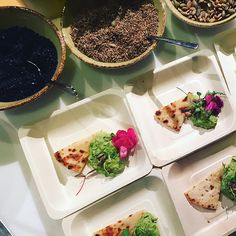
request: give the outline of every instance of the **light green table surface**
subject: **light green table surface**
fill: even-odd
[[[31,124],[43,119],[48,118],[53,111],[76,101],[73,97],[53,87],[52,90],[35,102],[10,110],[0,112],[0,184],[1,188],[0,201],[0,217],[7,225],[11,230],[15,236],[62,236],[61,222],[50,219],[45,210],[40,198],[18,139],[17,131],[22,125]],[[74,85],[80,93],[81,99],[100,92],[111,87],[118,88],[122,88],[127,80],[141,75],[162,65],[194,52],[193,50],[177,47],[162,43],[159,43],[158,48],[149,56],[144,60],[130,67],[117,70],[107,70],[95,68],[88,65],[79,60],[68,52],[67,57],[66,64],[60,80]],[[214,51],[213,44],[213,38],[216,34],[236,26],[235,21],[223,26],[213,29],[199,29],[191,27],[179,21],[168,10],[165,35],[172,38],[181,39],[187,41],[197,41],[200,45],[199,50],[207,48]],[[31,7],[52,18],[54,22],[58,25],[58,16],[64,1],[59,0],[47,1],[38,1],[26,1]]]

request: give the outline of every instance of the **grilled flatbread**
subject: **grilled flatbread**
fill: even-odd
[[[155,120],[168,127],[176,131],[180,131],[181,128],[186,118],[186,117],[190,115],[189,110],[192,106],[192,93],[188,93],[188,95],[184,98],[175,101],[167,105],[156,111],[155,116],[154,115]]]
[[[89,146],[91,142],[91,141],[94,136],[90,136],[90,137],[74,143],[54,153],[54,156],[58,162],[65,166],[68,169],[74,171],[79,174],[80,173],[81,173],[88,161],[89,153]]]
[[[121,236],[123,230],[127,228],[127,230],[128,228],[131,236],[134,232],[134,226],[143,215],[146,212],[142,211],[139,211],[135,213],[128,216],[127,218],[117,221],[115,224],[109,225],[102,229],[97,231],[98,232],[93,233],[93,236]]]
[[[224,170],[223,166],[213,172],[208,176],[197,184],[192,187],[191,189],[184,193],[189,203],[207,209],[213,209],[213,210],[217,209],[220,197],[221,181]]]

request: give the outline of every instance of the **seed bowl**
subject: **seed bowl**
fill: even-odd
[[[62,35],[51,21],[42,15],[28,8],[13,6],[0,7],[0,38],[1,42],[0,47],[0,87],[1,91],[0,98],[0,110],[10,109],[32,101],[44,94],[52,87],[51,81],[56,81],[63,70],[66,56],[66,46]],[[50,50],[49,44],[54,53],[54,59],[51,53],[47,55],[47,46]],[[44,62],[45,67],[40,68],[38,61]],[[25,40],[30,38],[33,40],[25,43]],[[36,52],[34,50],[35,45],[38,46]],[[32,82],[31,82],[27,79],[32,79]],[[54,65],[51,62],[53,59]],[[33,35],[33,39],[30,37]],[[40,74],[40,80],[38,79]]]
[[[79,0],[67,0],[62,13],[61,21],[61,25],[64,38],[67,45],[70,49],[78,58],[91,65],[103,68],[121,68],[135,63],[141,60],[145,57],[156,47],[156,43],[148,41],[147,36],[151,33],[158,36],[162,36],[164,32],[166,16],[164,6],[162,0],[136,0],[132,1],[116,0],[89,0],[85,1]],[[153,14],[153,17],[149,16]]]
[[[236,4],[234,0],[164,0],[171,11],[177,18],[186,23],[193,26],[201,28],[208,28],[224,24],[232,20],[236,17]]]

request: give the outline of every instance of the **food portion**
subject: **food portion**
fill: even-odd
[[[191,114],[190,119],[192,122],[194,126],[200,127],[204,129],[210,129],[215,128],[216,125],[218,120],[218,117],[224,105],[224,103],[221,97],[225,93],[212,91],[212,92],[208,91],[203,97],[202,94],[198,92],[194,101],[193,102],[193,109],[191,110]]]
[[[221,189],[222,193],[227,197],[233,201],[236,202],[236,157],[233,157],[231,161],[228,165],[224,166],[224,173],[222,178]]]
[[[113,177],[117,175],[122,172],[125,168],[125,162],[121,161],[119,157],[119,153],[118,151],[112,143],[112,135],[111,133],[101,132],[93,139],[90,145],[90,149],[89,164],[92,168],[96,170],[97,173],[102,174],[106,176],[111,176]]]
[[[160,236],[160,233],[156,223],[157,223],[157,218],[152,215],[151,213],[147,212],[145,212],[141,218],[138,221],[135,225],[134,230],[134,235],[137,236]],[[130,235],[132,235],[131,233]]]
[[[64,166],[68,169],[73,171],[77,173],[81,173],[88,161],[89,153],[89,147],[93,136],[91,136],[86,139],[74,143],[66,147],[61,149],[55,153],[54,154],[55,159]]]
[[[159,230],[157,224],[157,218],[152,215],[151,213],[143,211],[139,211],[135,213],[128,216],[128,217],[118,221],[114,224],[106,226],[105,228],[101,229],[94,233],[93,232],[93,236],[160,236]]]
[[[221,179],[224,171],[223,166],[213,172],[208,176],[204,179],[195,185],[190,189],[184,193],[185,196],[189,202],[191,204],[207,209],[213,209],[213,210],[217,209],[220,197]]]
[[[87,164],[96,171],[96,172],[105,176],[115,177],[116,176],[124,171],[125,167],[128,163],[129,156],[133,153],[138,141],[138,139],[134,129],[130,127],[127,131],[123,130],[118,130],[116,134],[101,131],[83,140],[74,143],[54,153],[54,156],[56,160],[68,169],[80,174],[84,168],[86,164]]]
[[[151,0],[123,1],[125,0],[107,0],[103,1],[100,1],[100,4],[92,8],[87,9],[83,9],[75,16],[74,21],[71,27],[72,29],[71,36],[75,46],[80,51],[87,56],[97,61],[111,63],[122,62],[133,59],[146,51],[153,43],[147,39],[147,36],[152,35],[157,35],[159,23],[159,18],[157,10]]]
[[[196,94],[188,93],[186,97],[173,102],[156,111],[154,118],[162,124],[176,131],[180,131],[181,128],[186,118],[190,119],[194,126],[199,127],[205,129],[210,129],[215,128],[218,120],[218,117],[224,105],[224,103],[221,97],[224,94],[220,92],[208,91],[204,96],[199,92]]]
[[[172,3],[177,10],[184,16],[194,21],[196,21],[204,23],[212,23],[220,21],[229,17],[236,12],[236,5],[234,0],[210,0],[212,1],[206,0],[171,0]]]
[[[155,116],[154,115],[155,120],[168,127],[176,131],[180,131],[181,128],[186,118],[189,114],[189,110],[191,109],[192,105],[192,95],[190,92],[186,97],[175,101],[171,103],[156,111]]]
[[[138,141],[137,136],[133,128],[129,128],[127,131],[123,130],[119,130],[116,134],[104,132],[99,133],[91,142],[90,146],[89,165],[96,170],[96,172],[104,175],[114,177],[124,171],[126,165],[128,160],[129,155],[133,152],[136,145]]]

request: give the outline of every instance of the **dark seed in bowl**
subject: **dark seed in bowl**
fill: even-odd
[[[176,9],[184,16],[192,20],[205,23],[211,23],[223,20],[223,19],[227,18],[236,12],[236,1],[234,0],[171,0]]]
[[[134,0],[130,1],[124,0],[109,0],[97,8],[91,9],[78,13],[74,20],[71,35],[74,43],[78,50],[89,57],[97,61],[104,62],[123,62],[134,58],[140,55],[147,50],[148,47],[153,43],[147,40],[147,35],[157,35],[159,20],[158,13],[151,0]]]
[[[11,27],[11,28],[0,30],[0,102],[8,102],[22,99],[32,95],[44,87],[51,79],[57,67],[57,52],[53,43],[48,39],[25,27]]]

